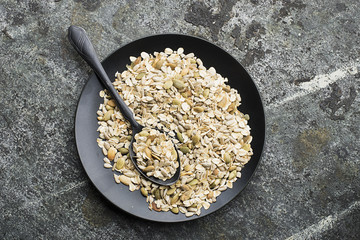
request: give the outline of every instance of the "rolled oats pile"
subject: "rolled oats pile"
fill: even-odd
[[[146,173],[147,176],[153,176],[160,179],[165,180],[169,179],[174,176],[179,165],[177,158],[177,152],[172,141],[166,135],[158,130],[144,127],[141,132],[135,135],[135,140],[133,144],[133,149],[136,155],[137,164],[142,171]]]
[[[138,57],[130,57],[131,64],[121,73],[116,73],[116,78],[113,84],[125,102],[134,112],[135,118],[139,123],[152,129],[157,128],[167,133],[174,138],[174,142],[179,150],[179,156],[181,160],[181,173],[179,181],[171,186],[159,186],[141,177],[139,173],[135,170],[128,153],[128,149],[131,139],[131,126],[123,117],[106,90],[101,91],[100,95],[104,100],[97,111],[99,127],[99,137],[97,141],[104,154],[104,167],[113,169],[115,182],[128,185],[130,191],[140,190],[148,203],[150,209],[157,211],[171,211],[176,214],[180,212],[189,217],[195,214],[200,215],[202,208],[208,209],[220,194],[228,188],[232,188],[234,182],[241,177],[241,170],[252,156],[250,128],[247,124],[249,116],[240,112],[237,108],[240,104],[241,98],[237,91],[226,84],[228,80],[217,73],[213,67],[207,69],[199,58],[195,57],[193,53],[184,54],[184,49],[180,48],[176,51],[166,48],[164,52],[156,52],[152,55],[144,52]]]

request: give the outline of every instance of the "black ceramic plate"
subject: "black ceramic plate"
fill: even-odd
[[[242,101],[240,111],[250,115],[249,123],[253,137],[252,146],[254,154],[249,162],[242,171],[242,177],[235,182],[232,189],[228,189],[221,194],[208,210],[202,209],[200,217],[196,215],[188,218],[182,213],[176,214],[169,212],[161,212],[149,211],[147,203],[139,191],[130,192],[127,186],[115,183],[112,170],[103,168],[103,154],[96,141],[98,137],[97,111],[102,100],[99,96],[99,91],[103,89],[95,74],[91,75],[82,92],[77,108],[75,124],[75,133],[77,148],[81,161],[88,176],[98,190],[114,205],[128,213],[144,219],[161,222],[178,222],[192,220],[209,214],[224,206],[243,190],[255,171],[260,160],[265,138],[265,117],[261,98],[253,81],[244,68],[230,55],[220,48],[204,40],[194,37],[176,34],[163,34],[142,38],[122,47],[105,59],[102,63],[110,79],[114,79],[116,71],[122,72],[129,63],[129,56],[139,56],[142,51],[150,53],[162,51],[167,47],[177,49],[182,46],[187,54],[192,52],[203,61],[205,68],[214,67],[218,73],[229,79],[229,85],[239,91]]]

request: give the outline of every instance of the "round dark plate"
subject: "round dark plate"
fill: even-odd
[[[99,96],[99,91],[103,89],[95,74],[91,75],[82,92],[77,108],[75,124],[75,135],[78,152],[85,171],[96,188],[114,205],[128,213],[144,219],[161,222],[177,222],[193,220],[211,213],[219,209],[229,202],[244,189],[256,169],[261,157],[265,138],[265,115],[260,95],[253,81],[247,72],[238,61],[222,49],[205,40],[190,36],[175,34],[165,34],[146,37],[130,43],[120,48],[105,59],[102,63],[110,79],[114,79],[115,73],[126,69],[125,65],[130,63],[129,56],[139,56],[142,51],[150,53],[163,51],[167,46],[175,50],[182,46],[187,54],[192,52],[203,61],[205,68],[213,67],[224,77],[229,78],[229,85],[239,91],[242,101],[239,108],[241,112],[249,114],[250,118],[249,124],[251,128],[251,133],[253,137],[252,146],[254,154],[249,162],[242,171],[242,177],[235,182],[232,189],[228,189],[221,194],[208,210],[202,209],[200,216],[195,215],[187,219],[183,213],[175,214],[168,212],[156,212],[148,209],[148,204],[139,191],[130,192],[127,186],[115,183],[112,170],[103,168],[103,154],[96,141],[99,135],[97,131],[98,126],[96,113],[100,104],[103,100]]]

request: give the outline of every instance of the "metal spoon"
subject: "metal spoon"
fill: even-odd
[[[179,178],[180,174],[180,158],[175,144],[174,147],[177,153],[177,159],[179,166],[176,172],[173,177],[164,181],[160,179],[151,176],[151,177],[148,176],[139,168],[135,159],[135,154],[133,150],[133,145],[136,133],[142,132],[143,126],[136,121],[132,112],[120,96],[117,91],[108,77],[97,56],[92,44],[89,39],[84,29],[80,27],[76,26],[70,26],[68,30],[68,38],[71,44],[79,54],[89,65],[94,71],[98,77],[104,85],[106,89],[108,89],[111,95],[116,102],[122,114],[130,123],[132,127],[132,139],[129,148],[130,158],[138,172],[145,178],[159,185],[169,186],[174,184]]]

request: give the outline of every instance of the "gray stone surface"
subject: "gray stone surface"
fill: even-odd
[[[329,1],[322,0],[310,1],[300,0],[202,1],[48,0],[0,0],[0,139],[0,239],[11,239],[191,239],[360,239],[360,94],[360,36],[360,4],[358,0]],[[183,33],[202,37],[224,48],[242,63],[253,77],[263,97],[267,116],[268,134],[263,160],[250,184],[238,197],[218,212],[195,221],[177,224],[162,224],[143,221],[116,210],[92,187],[80,163],[75,146],[74,133],[74,119],[77,101],[91,71],[67,42],[66,31],[70,24],[80,25],[88,31],[101,59],[122,45],[146,35],[167,32]]]

